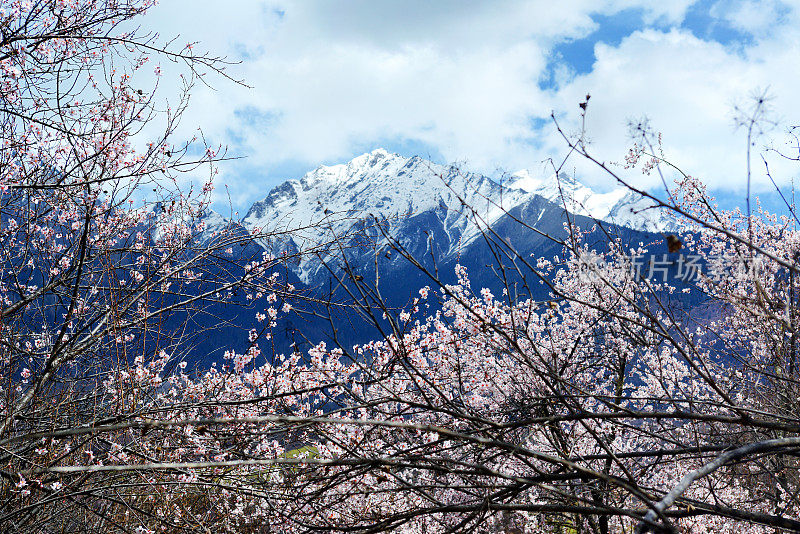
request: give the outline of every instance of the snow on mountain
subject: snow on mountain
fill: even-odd
[[[554,174],[544,178],[539,178],[526,169],[511,175],[510,187],[520,189],[543,197],[565,208],[570,212],[634,229],[649,232],[655,232],[675,230],[678,226],[674,217],[655,207],[655,203],[650,200],[624,188],[620,188],[604,193],[598,193],[571,177],[564,175],[558,177]]]
[[[201,218],[202,230],[199,235],[200,240],[204,242],[209,240],[216,236],[221,234],[231,226],[231,221],[227,219],[217,212],[208,208],[203,214]]]
[[[378,149],[340,165],[322,166],[308,173],[299,180],[290,180],[272,190],[265,199],[254,204],[243,220],[243,225],[254,233],[279,234],[263,243],[267,248],[288,253],[311,250],[329,245],[334,236],[342,237],[357,223],[374,216],[389,223],[390,233],[401,241],[404,236],[403,230],[416,215],[434,212],[447,238],[446,256],[481,234],[479,228],[489,226],[501,216],[528,196],[524,191],[504,188],[488,178],[474,173],[463,173],[453,166],[438,165],[417,157],[407,158]],[[298,266],[298,275],[305,281],[311,279],[320,267],[319,261],[308,255],[303,255]],[[284,230],[293,230],[292,235],[279,235]],[[376,246],[382,237],[375,231]],[[475,214],[466,209],[465,205],[474,208]]]
[[[165,229],[178,227],[184,225],[198,243],[207,243],[219,236],[230,236],[232,231],[240,235],[247,234],[246,230],[230,219],[209,208],[190,212],[178,211],[171,212],[163,209],[161,203],[157,203],[153,206],[144,208],[144,212],[149,215],[149,224],[153,225],[153,239],[159,239],[164,235]]]
[[[537,195],[571,212],[635,229],[650,232],[667,231],[677,227],[673,218],[652,207],[652,202],[630,191],[619,189],[604,193],[597,193],[572,178],[538,177],[528,171],[513,173],[511,182],[503,186],[482,175],[461,171],[456,166],[439,165],[418,157],[406,158],[378,148],[343,164],[319,167],[297,180],[289,180],[276,187],[263,199],[252,206],[242,221],[243,226],[260,239],[261,246],[276,254],[286,254],[297,258],[295,273],[305,282],[312,280],[321,268],[324,257],[333,257],[326,251],[355,227],[365,230],[371,245],[379,248],[384,238],[374,221],[382,221],[392,238],[412,248],[436,234],[437,255],[444,259],[456,254],[482,234],[480,229],[493,225],[509,210],[532,200]],[[220,216],[211,216],[210,226],[222,224]],[[316,250],[317,254],[297,254]]]

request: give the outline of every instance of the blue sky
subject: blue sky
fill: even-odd
[[[566,150],[549,117],[552,111],[567,132],[578,128],[578,103],[587,92],[592,94],[587,125],[594,153],[603,161],[620,161],[630,145],[626,124],[646,116],[655,130],[661,132],[666,156],[691,174],[700,177],[723,199],[740,199],[745,186],[745,136],[734,124],[750,106],[752,95],[768,91],[771,125],[752,150],[767,154],[775,180],[787,188],[798,175],[797,167],[766,148],[783,148],[786,128],[800,121],[794,102],[800,77],[800,5],[778,0],[673,0],[666,2],[627,0],[575,0],[557,3],[534,0],[463,1],[458,0],[236,1],[225,12],[207,0],[164,0],[146,18],[144,26],[157,29],[164,38],[179,35],[181,40],[201,42],[199,47],[241,62],[230,73],[247,81],[248,87],[209,77],[214,89],[196,86],[180,135],[191,136],[199,125],[208,139],[228,146],[228,153],[245,158],[222,165],[218,193],[229,192],[235,209],[244,209],[283,180],[297,177],[320,164],[340,163],[380,146],[407,156],[420,155],[441,163],[458,161],[467,169],[494,175],[526,168],[546,174],[545,159],[562,157]],[[580,161],[569,162],[580,180],[601,191],[613,186],[606,175]],[[758,157],[759,167],[754,170],[754,187],[763,193],[771,188]],[[160,91],[168,97],[175,72],[166,65]],[[627,177],[637,185],[657,187],[656,177],[632,174]]]

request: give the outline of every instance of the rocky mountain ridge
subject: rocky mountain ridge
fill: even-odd
[[[421,245],[414,240],[437,238],[435,243],[427,243],[423,248],[429,252],[434,245],[441,260],[457,254],[512,210],[530,203],[538,197],[572,213],[640,231],[661,233],[675,228],[674,220],[652,207],[652,202],[624,189],[599,194],[574,179],[554,176],[539,178],[529,171],[513,173],[508,184],[502,185],[483,175],[464,171],[453,165],[440,165],[416,156],[407,158],[379,148],[340,165],[321,166],[298,179],[289,180],[271,190],[265,198],[252,205],[240,224],[255,235],[264,236],[260,244],[275,254],[293,254],[312,251],[317,254],[299,254],[294,270],[302,281],[309,283],[319,275],[330,247],[357,227],[374,239],[373,246],[378,248],[387,235],[402,244],[419,251]],[[224,224],[224,219],[214,213],[208,213],[209,226]]]

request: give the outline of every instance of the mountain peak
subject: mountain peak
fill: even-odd
[[[383,162],[400,159],[404,160],[406,159],[396,153],[392,153],[383,148],[378,148],[354,158],[346,164],[348,167],[375,166]]]
[[[321,182],[335,183],[351,181],[356,176],[376,167],[385,168],[393,163],[405,164],[406,158],[382,148],[378,148],[371,151],[355,157],[344,163],[332,165],[322,165],[302,177],[300,181],[306,190],[310,187],[316,187]]]
[[[379,156],[383,157],[391,155],[395,155],[396,156],[398,154],[392,153],[381,147],[375,149],[368,153],[369,154],[373,156]]]
[[[655,203],[625,188],[619,188],[600,194],[567,174],[552,174],[548,176],[537,175],[529,170],[515,172],[511,177],[513,181],[508,186],[512,188],[521,189],[529,193],[541,196],[563,207],[573,213],[645,231],[658,231],[677,228],[677,224],[674,217],[662,210],[653,208]]]
[[[670,222],[657,210],[651,209],[651,203],[623,188],[605,193],[597,193],[568,175],[545,175],[524,171],[516,172],[504,186],[482,175],[460,171],[457,166],[440,165],[416,156],[409,158],[378,148],[339,165],[321,166],[306,174],[299,180],[290,180],[272,190],[265,199],[253,205],[242,222],[245,228],[282,231],[291,228],[303,229],[289,236],[295,251],[312,250],[329,240],[331,235],[344,236],[357,221],[374,216],[392,221],[392,232],[409,239],[421,230],[413,224],[440,227],[443,251],[453,253],[480,235],[481,230],[473,219],[478,216],[483,226],[495,224],[509,210],[521,205],[537,195],[573,213],[638,229],[662,229]],[[304,257],[298,265],[298,275],[304,280],[311,279],[320,262]],[[426,217],[424,223],[412,221],[418,216]]]
[[[244,225],[249,228],[271,229],[277,226],[303,228],[302,235],[295,237],[298,250],[305,250],[329,239],[332,231],[337,235],[344,235],[355,222],[371,215],[385,218],[401,226],[416,215],[427,214],[440,219],[449,236],[448,246],[455,246],[459,241],[466,242],[479,231],[469,224],[469,217],[463,206],[474,206],[484,221],[492,222],[502,215],[502,210],[494,204],[495,199],[502,200],[506,209],[519,202],[525,193],[517,191],[504,196],[500,194],[501,186],[481,175],[457,171],[456,167],[440,165],[418,157],[407,158],[380,148],[338,165],[319,167],[303,176],[300,180],[291,180],[273,189],[265,200],[256,203],[243,220]],[[300,276],[310,276],[310,272],[306,272]],[[301,262],[300,270],[307,266]]]

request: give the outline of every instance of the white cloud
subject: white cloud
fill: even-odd
[[[499,166],[514,170],[563,153],[564,146],[551,129],[533,130],[530,119],[548,117],[552,108],[562,116],[576,117],[577,103],[587,91],[592,93],[589,131],[604,158],[620,158],[626,146],[625,120],[646,114],[664,135],[669,154],[714,185],[731,185],[730,177],[741,171],[742,137],[732,131],[731,107],[757,87],[770,86],[778,113],[792,117],[793,96],[800,80],[797,64],[799,39],[793,14],[783,14],[780,26],[758,34],[746,50],[699,39],[683,31],[662,29],[681,22],[691,1],[657,3],[629,0],[577,1],[564,8],[545,1],[501,0],[478,2],[413,0],[405,2],[362,0],[346,2],[239,1],[228,11],[206,1],[166,0],[146,20],[167,36],[182,33],[181,40],[200,40],[205,48],[244,59],[232,72],[246,80],[252,90],[217,79],[214,90],[198,86],[184,123],[187,136],[199,123],[214,141],[230,143],[233,151],[248,153],[250,168],[264,169],[265,175],[288,160],[312,167],[322,161],[345,161],[357,148],[392,140],[410,140],[430,146],[448,160],[467,161],[470,167],[490,172]],[[597,29],[592,13],[612,14],[631,7],[642,7],[645,24],[657,23],[658,28],[635,32],[616,46],[598,44],[593,72],[566,80],[555,90],[542,90],[537,82],[545,75],[553,45],[563,39],[585,37]],[[228,166],[224,176],[241,205],[262,196],[274,183],[236,180],[241,167]]]
[[[746,182],[746,132],[735,130],[736,105],[745,111],[753,106],[749,97],[760,88],[772,94],[770,118],[796,118],[793,96],[800,81],[800,67],[796,60],[799,49],[793,31],[759,43],[741,53],[717,43],[701,40],[688,33],[675,30],[664,32],[647,30],[634,33],[614,48],[600,44],[596,48],[597,61],[591,73],[577,77],[554,95],[555,107],[567,115],[587,90],[593,94],[588,122],[590,134],[596,143],[595,149],[602,159],[620,159],[626,132],[626,120],[647,116],[655,130],[662,132],[667,156],[690,173],[701,178],[712,187],[723,189],[741,189]],[[785,184],[797,174],[797,169],[779,158],[771,157],[773,176]],[[779,142],[787,124],[783,122],[757,140],[756,151],[771,141]],[[763,189],[768,183],[762,172],[763,164],[756,156],[757,185]],[[638,177],[639,184],[653,183],[652,178]],[[556,143],[548,146],[547,150],[558,150]]]
[[[773,28],[780,23],[788,10],[788,6],[782,2],[775,0],[720,0],[713,5],[711,9],[712,15],[726,21],[735,29],[753,34],[761,34]]]

